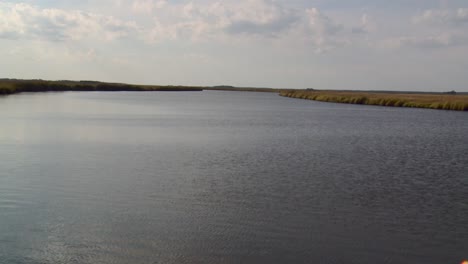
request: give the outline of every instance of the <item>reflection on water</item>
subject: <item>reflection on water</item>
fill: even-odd
[[[0,259],[6,263],[357,263],[458,263],[468,255],[468,182],[467,173],[468,147],[468,114],[456,112],[321,103],[280,97],[273,94],[220,92],[154,93],[69,93],[15,94],[0,99]]]

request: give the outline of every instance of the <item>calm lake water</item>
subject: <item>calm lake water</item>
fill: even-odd
[[[46,93],[14,95],[0,98],[0,263],[50,264],[55,263],[355,263],[459,263],[468,257],[468,113],[460,112],[333,104],[279,97],[275,94],[207,91],[172,93],[121,92],[111,93]]]

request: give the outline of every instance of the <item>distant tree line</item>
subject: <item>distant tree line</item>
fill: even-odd
[[[112,83],[108,83],[89,81],[55,81],[33,80],[0,79],[0,94],[8,94],[26,92],[50,92],[73,91],[202,91],[204,87],[186,86],[161,86],[139,85]]]

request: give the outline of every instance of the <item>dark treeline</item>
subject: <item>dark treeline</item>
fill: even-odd
[[[234,91],[253,92],[274,92],[278,93],[282,90],[280,89],[269,88],[249,87],[238,87],[226,85],[218,85],[220,86],[205,87],[204,90],[224,91]]]
[[[74,91],[203,91],[203,87],[189,86],[162,86],[140,85],[136,85],[116,83],[109,83],[89,81],[56,81],[34,80],[0,79],[0,94],[10,94],[26,92],[51,92]]]
[[[120,83],[110,83],[86,80],[80,81],[61,80],[59,81],[33,80],[3,79],[0,79],[0,94],[11,94],[25,92],[50,92],[73,91],[201,91],[206,90],[229,91],[268,92],[279,92],[280,89],[247,87],[237,87],[225,85],[215,86],[177,86],[169,85],[165,86],[159,85],[136,85]]]

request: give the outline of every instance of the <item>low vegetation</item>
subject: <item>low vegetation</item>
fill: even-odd
[[[281,96],[296,98],[313,100],[327,102],[357,104],[373,105],[397,107],[411,107],[449,110],[468,111],[468,95],[460,95],[452,92],[450,93],[442,93],[438,94],[434,93],[400,93],[368,92],[336,91],[302,90],[284,90],[280,92]]]
[[[149,85],[136,85],[117,83],[110,83],[91,81],[56,81],[34,80],[1,79],[0,79],[0,95],[5,94],[11,94],[25,92],[48,92],[71,91],[201,91],[205,90],[226,91],[266,92],[278,92],[279,89],[247,87],[241,87],[227,86],[227,85],[203,87],[199,86],[171,86]]]
[[[0,95],[11,94],[25,92],[49,92],[72,91],[202,91],[203,87],[187,86],[161,86],[139,85],[135,85],[115,83],[108,83],[88,81],[55,81],[33,80],[2,79],[0,82]]]
[[[238,87],[223,85],[221,86],[205,87],[204,90],[226,91],[233,91],[252,92],[264,92],[277,93],[280,91],[277,89],[271,88],[267,88],[247,87]]]

